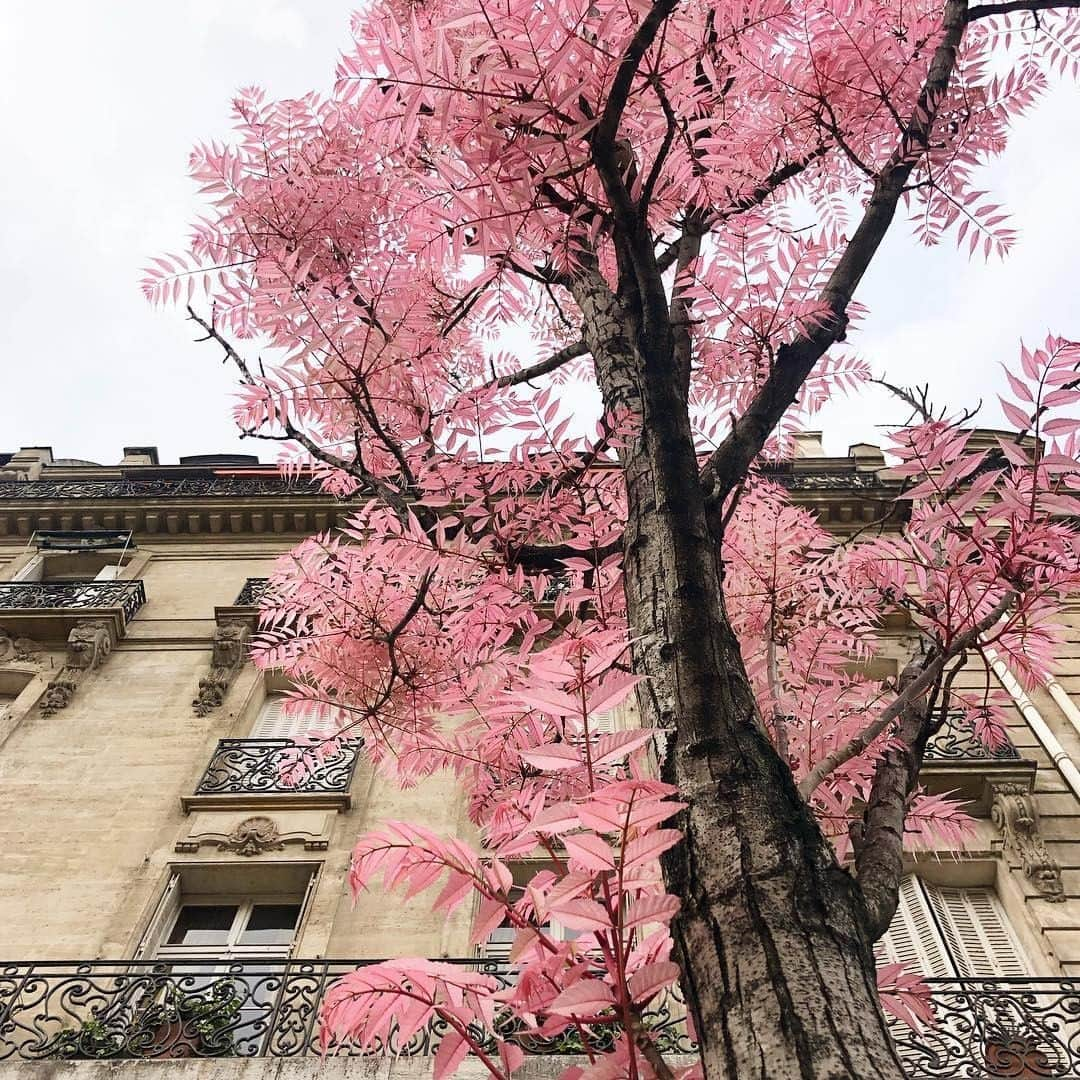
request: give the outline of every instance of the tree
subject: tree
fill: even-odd
[[[857,391],[869,370],[844,348],[859,282],[902,206],[928,244],[950,235],[976,255],[1006,254],[1012,239],[1004,212],[977,188],[977,165],[1003,150],[1013,119],[1035,104],[1052,71],[1077,70],[1073,0],[920,3],[782,0],[521,3],[376,1],[359,16],[332,95],[269,103],[256,89],[239,94],[235,145],[197,148],[192,170],[212,205],[186,256],[159,259],[145,286],[152,300],[210,295],[211,315],[191,314],[236,364],[243,384],[237,418],[246,435],[285,443],[285,468],[313,467],[331,491],[361,499],[349,530],[303,543],[276,579],[258,659],[286,670],[341,731],[362,730],[374,760],[405,783],[444,767],[463,777],[484,850],[397,823],[359,843],[353,870],[357,888],[380,874],[415,891],[442,879],[442,908],[481,892],[478,935],[504,920],[517,928],[518,982],[496,998],[490,977],[411,960],[346,979],[327,1006],[328,1032],[376,1040],[394,1017],[402,1035],[437,1011],[450,1028],[436,1071],[449,1072],[471,1047],[500,1078],[517,1064],[517,1035],[480,1045],[468,1024],[506,1010],[519,1033],[574,1031],[595,1052],[589,1078],[672,1074],[643,1018],[650,1000],[681,973],[709,1078],[901,1076],[878,1001],[872,946],[895,911],[904,835],[957,837],[963,814],[917,789],[923,748],[949,710],[959,709],[992,742],[1002,707],[990,691],[971,699],[952,686],[958,666],[1003,655],[1026,680],[1044,671],[1053,635],[1049,615],[1080,574],[1068,487],[1076,465],[1076,346],[1053,337],[1009,373],[1016,438],[976,453],[956,425],[927,413],[897,434],[895,452],[908,482],[896,529],[837,544],[769,482],[766,462],[789,453],[791,433],[828,395]],[[847,660],[872,654],[887,612],[908,617],[924,640],[896,687],[848,672]],[[593,718],[633,692],[643,729],[597,736]],[[540,846],[551,863],[519,896],[505,861]],[[888,970],[892,1006],[914,1019],[921,1000],[909,974]],[[260,336],[281,352],[273,364],[249,363],[234,341]],[[554,916],[584,936],[559,942],[544,929]]]

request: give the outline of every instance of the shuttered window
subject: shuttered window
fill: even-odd
[[[251,731],[250,738],[266,738],[289,739],[306,734],[317,725],[317,718],[314,714],[314,709],[296,711],[295,705],[287,716],[284,709],[288,697],[283,693],[269,693],[262,704]]]
[[[993,891],[987,888],[953,888],[936,886],[909,875],[901,883],[900,902],[896,915],[876,949],[879,961],[903,962],[926,977],[970,977],[1023,976],[1029,974],[1022,950]]]
[[[610,734],[615,731],[614,716],[613,711],[608,713],[596,714],[589,717],[589,729],[591,734],[596,735]]]

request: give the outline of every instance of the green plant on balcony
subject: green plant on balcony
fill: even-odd
[[[198,993],[185,993],[172,983],[165,984],[120,1021],[99,1016],[84,1020],[77,1027],[61,1030],[50,1047],[51,1056],[73,1059],[183,1058],[201,1056],[233,1056],[237,1051],[233,1036],[233,1028],[239,1015],[243,997],[232,980],[222,979]]]

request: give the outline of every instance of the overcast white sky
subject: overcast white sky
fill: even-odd
[[[4,0],[0,7],[0,91],[5,133],[0,183],[0,450],[51,444],[58,455],[115,464],[124,445],[157,444],[163,463],[186,453],[241,450],[271,457],[267,448],[238,440],[230,416],[231,375],[212,346],[193,344],[194,328],[175,310],[150,310],[138,289],[139,272],[151,255],[181,249],[197,203],[186,170],[189,148],[198,139],[228,136],[230,98],[238,86],[259,84],[278,97],[329,86],[338,52],[346,43],[350,4],[329,0],[174,0],[163,4],[140,0]],[[852,344],[895,381],[936,383],[936,400],[960,405],[986,398],[985,423],[998,424],[999,362],[1015,358],[1020,337],[1039,340],[1049,330],[1080,338],[1080,90],[1062,86],[1017,130],[1007,157],[987,174],[987,182],[1013,212],[1022,237],[1008,263],[969,263],[950,246],[928,251],[914,244],[903,226],[894,232],[859,294],[872,313]],[[901,418],[883,393],[831,406],[822,418],[828,451],[842,454],[852,440],[877,441],[876,424]]]

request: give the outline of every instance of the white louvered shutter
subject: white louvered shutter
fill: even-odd
[[[165,890],[152,915],[136,951],[136,959],[152,958],[163,943],[168,932],[171,928],[179,910],[180,894],[180,874],[172,873]]]
[[[596,714],[589,717],[589,730],[592,735],[604,735],[609,734],[615,731],[615,720],[613,711],[605,713]]]
[[[925,977],[948,977],[957,974],[950,963],[945,946],[920,882],[913,876],[907,876],[901,881],[898,909],[888,929],[874,948],[879,962],[904,963],[909,970],[917,971]]]
[[[999,977],[1024,976],[1029,974],[1022,952],[999,901],[989,888],[947,888],[924,884],[924,888],[959,976],[964,977]]]
[[[307,733],[314,725],[314,718],[303,711],[285,714],[284,710],[286,695],[282,693],[272,693],[267,695],[260,709],[252,728],[250,737],[258,739],[290,739]]]

